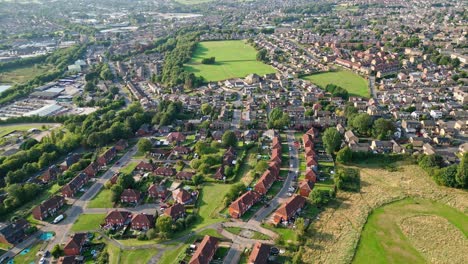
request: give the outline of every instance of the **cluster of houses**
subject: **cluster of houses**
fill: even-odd
[[[28,233],[28,229],[31,227],[30,223],[26,220],[22,218],[18,218],[20,219],[16,219],[11,222],[7,224],[0,224],[0,243],[5,244],[15,245],[20,243],[22,242],[29,237],[30,233]]]
[[[268,169],[265,171],[255,185],[254,190],[250,190],[243,194],[238,198],[234,201],[233,201],[229,207],[229,213],[232,218],[240,218],[244,214],[267,193],[275,181],[279,179],[279,175],[281,164],[281,141],[279,136],[275,135],[272,139],[271,156]]]

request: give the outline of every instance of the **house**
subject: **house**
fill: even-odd
[[[189,264],[209,264],[213,258],[216,251],[218,247],[218,240],[217,238],[206,235],[205,236],[197,248],[189,262]]]
[[[55,165],[53,165],[47,169],[43,174],[41,178],[44,183],[55,180],[60,173],[61,170]]]
[[[391,141],[387,141],[373,140],[370,147],[372,150],[380,153],[385,152],[385,153],[392,152],[393,150],[393,144]]]
[[[403,129],[404,129],[407,134],[413,134],[417,132],[420,129],[421,125],[422,124],[416,121],[410,120],[403,120],[401,125]]]
[[[461,154],[463,154],[468,153],[468,143],[464,143],[460,145],[458,149]]]
[[[370,144],[368,143],[358,143],[354,141],[350,141],[348,145],[350,149],[354,152],[368,152],[370,149]]]
[[[74,153],[66,157],[63,163],[60,164],[60,169],[63,171],[65,171],[69,169],[72,165],[76,163],[80,160],[81,154]]]
[[[140,128],[137,130],[135,134],[140,137],[144,136],[148,136],[152,134],[152,129],[150,125],[146,124],[142,124]]]
[[[306,180],[301,181],[299,184],[299,194],[304,197],[308,197],[311,191],[313,190],[314,186],[314,182],[306,179]]]
[[[350,141],[359,142],[359,138],[355,136],[353,132],[350,130],[349,130],[345,132],[344,137],[346,142],[352,142]]]
[[[128,146],[128,141],[123,139],[120,139],[117,143],[116,141],[115,148],[118,152],[119,151],[125,150]]]
[[[168,142],[173,143],[180,143],[185,141],[186,139],[185,135],[180,132],[172,132],[168,134],[167,138]]]
[[[92,162],[85,168],[83,172],[89,177],[87,178],[95,177],[99,170],[99,166],[97,162]]]
[[[141,198],[141,194],[138,190],[130,189],[125,189],[121,194],[120,199],[122,203],[135,203],[135,204],[139,203],[139,202]]]
[[[77,255],[79,256],[74,255],[76,256],[62,256],[59,258],[57,263],[60,264],[80,264],[84,262],[84,260],[83,256]]]
[[[69,256],[80,255],[85,244],[87,240],[87,233],[75,233],[70,239],[64,247],[63,250],[65,255]]]
[[[171,217],[173,220],[177,220],[179,218],[184,217],[185,213],[185,207],[183,204],[177,203],[170,207],[166,209],[165,208],[164,214]]]
[[[154,174],[158,176],[173,176],[177,173],[176,172],[174,168],[163,167],[159,167],[154,170]]]
[[[174,200],[178,203],[183,204],[187,204],[191,202],[192,202],[192,195],[187,191],[181,188],[178,188],[172,192],[172,196]]]
[[[61,196],[57,196],[55,195],[34,208],[32,212],[33,217],[38,220],[42,220],[50,216],[51,216],[55,215],[60,208],[65,204],[65,199]]]
[[[177,173],[175,177],[177,178],[175,179],[182,180],[188,180],[188,181],[192,180],[192,178],[195,174],[196,173],[185,171],[181,171]]]
[[[306,168],[305,179],[311,181],[315,183],[317,181],[317,177],[315,172],[314,171],[314,170],[308,168],[307,170]]]
[[[133,215],[131,221],[131,228],[135,230],[147,230],[154,227],[155,223],[155,219],[153,215],[146,214],[142,213]]]
[[[97,161],[98,165],[102,167],[103,166],[107,166],[115,157],[117,153],[115,147],[112,147],[106,151],[99,157],[98,157]]]
[[[105,220],[105,224],[109,226],[118,227],[129,224],[131,213],[127,211],[122,211],[114,210],[110,212],[109,212],[106,217]]]
[[[256,130],[247,130],[243,132],[243,137],[245,141],[254,141],[258,139],[258,134]]]
[[[160,199],[165,200],[170,195],[170,191],[163,185],[151,184],[149,188],[148,189],[148,196],[155,199]]]
[[[256,242],[253,247],[247,263],[250,264],[267,264],[270,253],[271,246],[260,242]]]
[[[229,209],[229,214],[234,218],[239,218],[253,206],[260,198],[260,194],[257,193],[253,191],[248,191],[242,195],[237,199],[230,204]]]
[[[224,170],[224,166],[220,166],[216,171],[214,175],[213,176],[214,179],[219,180],[223,180],[225,179]]]
[[[270,170],[266,170],[257,182],[254,188],[255,191],[262,195],[265,195],[268,191],[274,182],[275,182],[276,178],[271,172]]]
[[[136,170],[141,171],[150,172],[154,171],[155,167],[154,164],[148,162],[142,161],[140,161],[135,168]]]
[[[449,138],[441,137],[435,137],[432,141],[438,145],[445,146],[450,146],[451,144],[451,142]]]
[[[63,196],[66,197],[72,197],[88,182],[88,178],[87,174],[83,173],[79,173],[78,175],[73,178],[70,182],[62,187],[61,191]]]
[[[29,222],[22,218],[20,218],[8,224],[4,225],[0,225],[0,243],[15,245],[24,241],[28,236],[27,232],[26,232],[30,227],[30,226]]]
[[[280,208],[275,211],[273,218],[273,223],[278,224],[284,221],[288,221],[293,217],[294,217],[297,212],[303,208],[306,202],[306,198],[303,198],[305,197],[299,195],[295,195],[283,204]]]
[[[423,153],[426,155],[432,155],[436,154],[436,152],[432,145],[431,145],[427,143],[425,143],[422,148],[423,149]]]
[[[172,152],[176,155],[185,155],[190,153],[190,149],[188,147],[182,146],[175,146],[172,150]]]

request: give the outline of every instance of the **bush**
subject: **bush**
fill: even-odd
[[[339,168],[336,173],[334,177],[335,184],[338,189],[346,191],[359,192],[360,188],[360,175],[359,170],[351,168]]]
[[[202,64],[206,64],[210,65],[211,64],[215,64],[215,60],[216,61],[215,57],[211,57],[209,58],[203,58],[201,62]]]

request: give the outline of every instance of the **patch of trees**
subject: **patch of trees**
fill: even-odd
[[[151,123],[154,125],[160,125],[162,126],[172,124],[175,120],[180,119],[178,120],[183,120],[191,118],[191,115],[184,111],[183,108],[182,102],[173,102],[166,100],[160,102],[157,111],[151,119]]]
[[[233,185],[232,185],[228,192],[227,192],[223,201],[223,203],[225,207],[230,205],[232,201],[236,200],[245,190],[246,186],[242,183],[237,183]]]
[[[222,142],[224,146],[224,147],[228,148],[229,147],[237,147],[238,141],[236,134],[231,130],[226,130],[228,131],[225,131],[222,137]]]
[[[16,60],[10,61],[8,62],[0,63],[0,72],[8,71],[24,67],[31,66],[35,64],[41,64],[45,61],[48,56],[49,55],[40,55],[42,56],[38,56],[27,58],[23,58]]]
[[[339,149],[342,143],[342,136],[338,131],[336,128],[331,127],[326,129],[323,135],[322,140],[327,153],[332,154]]]
[[[289,126],[290,120],[288,113],[284,112],[281,108],[278,107],[273,109],[270,113],[268,117],[268,122],[267,124],[268,128],[281,129],[282,129]]]
[[[202,64],[205,64],[210,65],[215,64],[216,60],[215,57],[211,57],[209,58],[203,58],[201,61]]]
[[[331,93],[333,97],[340,97],[344,99],[344,100],[348,100],[349,98],[349,94],[347,90],[339,86],[332,84],[327,84],[327,86],[325,88],[326,91]]]
[[[468,188],[468,155],[466,152],[462,157],[459,164],[457,166],[456,164],[445,167],[444,161],[442,156],[436,154],[434,155],[424,155],[419,157],[418,162],[419,166],[423,169],[434,179],[437,184],[449,187],[460,188],[464,189]]]
[[[309,195],[309,199],[310,199],[312,203],[319,207],[327,205],[330,201],[334,200],[336,196],[336,192],[335,189],[327,190],[322,189],[314,188]]]
[[[256,56],[256,60],[259,61],[266,63],[269,61],[267,54],[267,50],[265,49],[261,49],[257,52]]]
[[[360,179],[360,173],[358,169],[350,168],[339,168],[334,176],[334,178],[335,186],[340,190],[354,192],[359,192],[361,184]]]

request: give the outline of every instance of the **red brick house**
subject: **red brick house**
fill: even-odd
[[[276,179],[276,177],[272,174],[270,170],[266,170],[260,178],[257,183],[254,187],[255,191],[262,195],[265,195],[268,191]]]
[[[168,134],[167,138],[168,142],[173,143],[175,142],[176,143],[184,142],[186,139],[185,135],[180,132],[172,132]]]
[[[141,194],[138,190],[130,189],[125,189],[122,193],[120,197],[122,203],[139,203],[139,202],[141,198]]]
[[[261,243],[262,242],[256,242],[253,247],[247,263],[250,264],[267,264],[269,255],[270,255],[270,245]]]
[[[118,152],[119,151],[125,150],[128,146],[128,141],[123,139],[120,139],[117,143],[116,141],[115,148]]]
[[[166,210],[165,208],[164,214],[171,217],[173,220],[177,220],[179,218],[184,217],[185,213],[185,208],[183,204],[182,204],[177,203],[168,208]]]
[[[299,194],[304,197],[308,197],[311,191],[313,190],[314,186],[314,182],[313,182],[309,180],[304,180],[299,183]]]
[[[52,165],[54,166],[49,167],[43,174],[41,178],[43,182],[47,183],[47,182],[55,180],[60,173],[61,171],[56,165]]]
[[[178,203],[182,204],[186,204],[192,202],[192,195],[187,191],[183,189],[180,188],[175,190],[172,193],[173,199]]]
[[[143,171],[153,171],[155,168],[154,164],[149,163],[147,162],[141,161],[135,168],[136,170]]]
[[[303,138],[303,144],[304,148],[311,147],[313,147],[313,142],[311,136],[307,134],[304,134],[302,138]]]
[[[32,210],[32,214],[35,219],[42,220],[50,216],[51,216],[55,215],[60,208],[65,204],[65,200],[64,197],[60,196],[54,196],[49,199],[43,202]]]
[[[317,177],[315,172],[311,169],[307,169],[305,175],[305,179],[308,180],[309,180],[315,183],[317,181]]]
[[[260,198],[260,194],[257,193],[253,191],[248,191],[242,195],[237,199],[230,204],[229,209],[229,214],[234,218],[239,218],[253,206]]]
[[[309,167],[316,167],[318,164],[316,160],[312,157],[310,156],[306,156],[306,166]]]
[[[64,254],[68,256],[79,255],[81,254],[82,249],[85,244],[87,240],[87,234],[85,233],[75,233],[70,239],[64,247]]]
[[[213,258],[216,251],[218,247],[218,240],[217,238],[206,235],[205,236],[197,248],[189,262],[189,264],[209,264],[210,262]]]
[[[158,176],[174,176],[176,172],[174,168],[160,167],[159,167],[154,170],[154,174]]]
[[[224,166],[220,166],[222,167],[219,167],[213,176],[214,179],[219,180],[223,180],[225,178],[224,171]]]
[[[172,149],[172,152],[177,155],[184,155],[190,153],[190,149],[186,147],[182,146],[177,146]]]
[[[169,196],[170,196],[170,191],[168,191],[166,187],[162,185],[152,184],[148,189],[148,196],[155,199],[159,199],[157,198],[164,200]]]
[[[130,219],[131,213],[127,211],[119,211],[115,210],[108,213],[105,219],[105,224],[111,226],[122,226],[128,224]]]
[[[276,224],[282,223],[280,222],[284,221],[289,221],[300,209],[304,207],[306,200],[307,199],[299,195],[294,195],[279,208],[275,211],[273,218],[273,222]]]
[[[99,166],[107,166],[115,157],[117,153],[115,147],[112,147],[109,149],[102,155],[97,159],[97,162]]]
[[[73,197],[83,186],[85,184],[88,182],[88,178],[87,174],[83,173],[80,173],[72,179],[69,183],[62,187],[62,195],[65,197]]]
[[[176,174],[176,179],[183,180],[192,180],[192,178],[195,174],[196,173],[185,171],[181,171]]]
[[[131,228],[137,230],[147,230],[154,227],[155,223],[155,219],[153,215],[146,214],[140,213],[142,214],[137,214],[132,217],[131,222]]]
[[[89,178],[94,177],[95,177],[99,170],[99,167],[97,163],[95,162],[93,162],[87,166],[84,170],[84,172]]]

